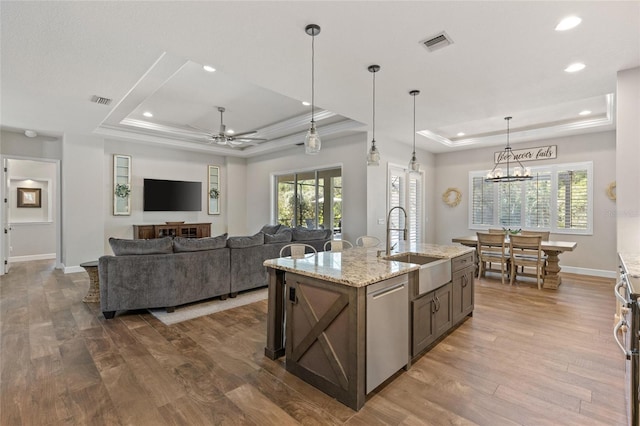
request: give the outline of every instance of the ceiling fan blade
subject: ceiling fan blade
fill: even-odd
[[[255,130],[253,131],[245,132],[241,133],[237,133],[230,136],[236,137],[240,137],[257,133],[257,131]]]
[[[257,142],[266,141],[269,139],[262,138],[258,138],[234,137],[233,139],[234,141],[243,142]]]

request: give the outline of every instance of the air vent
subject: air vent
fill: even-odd
[[[421,44],[431,52],[448,46],[454,42],[444,31],[421,42]]]
[[[97,96],[98,95],[93,95],[91,99],[91,103],[92,102],[103,105],[109,105],[112,101],[113,100],[108,98]]]

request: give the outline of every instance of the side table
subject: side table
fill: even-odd
[[[90,303],[95,303],[100,302],[99,276],[98,272],[98,261],[91,261],[79,264],[87,271],[90,281],[89,289],[86,295],[83,299],[83,302]]]

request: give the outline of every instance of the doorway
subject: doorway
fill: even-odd
[[[3,156],[3,197],[2,220],[4,232],[0,233],[3,266],[0,270],[2,274],[9,272],[12,263],[31,260],[56,259],[56,268],[61,267],[61,228],[60,179],[60,161],[36,158]]]

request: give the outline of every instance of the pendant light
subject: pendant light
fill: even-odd
[[[512,149],[509,143],[509,121],[513,118],[510,116],[504,118],[507,122],[507,144],[504,151],[500,155],[493,169],[487,175],[485,179],[486,182],[509,182],[529,180],[533,178],[529,168],[525,168],[517,158],[513,156]],[[502,174],[502,169],[498,167],[502,159],[506,159],[506,175]],[[518,166],[511,167],[511,164],[514,159]]]
[[[416,127],[415,122],[416,110],[415,97],[421,92],[418,90],[413,90],[408,93],[413,97],[413,150],[411,159],[408,165],[408,171],[411,173],[416,173],[420,171],[420,164],[417,162],[415,150],[415,143]]]
[[[314,65],[315,55],[314,46],[315,36],[319,34],[321,29],[317,24],[310,24],[305,27],[305,32],[312,37],[312,49],[311,90],[312,88],[311,106],[312,110],[310,127],[305,138],[304,144],[306,154],[317,154],[321,148],[321,140],[315,126],[314,115],[314,108],[315,104],[314,97]]]
[[[370,65],[368,68],[369,72],[371,72],[373,76],[373,109],[372,132],[372,137],[371,146],[367,156],[367,166],[379,166],[380,154],[375,143],[375,73],[380,70],[380,65]]]

